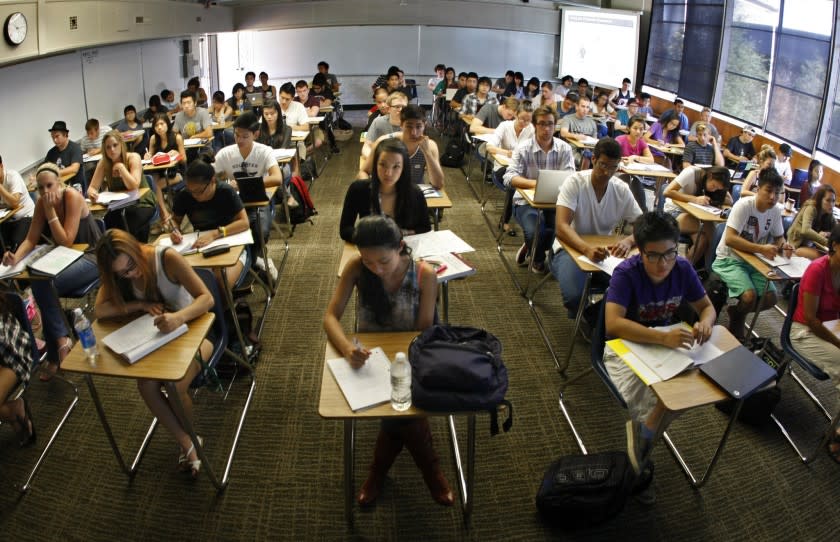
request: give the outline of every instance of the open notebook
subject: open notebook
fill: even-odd
[[[103,338],[102,342],[112,351],[128,363],[132,364],[188,331],[187,325],[183,324],[169,333],[163,333],[154,324],[155,315],[145,314]]]
[[[183,234],[181,243],[176,244],[172,242],[169,236],[164,236],[157,241],[157,244],[173,248],[183,255],[188,255],[206,251],[216,247],[226,245],[231,247],[236,246],[253,244],[253,237],[250,229],[239,233],[220,238],[199,249],[192,248],[198,238],[201,232],[195,232]]]

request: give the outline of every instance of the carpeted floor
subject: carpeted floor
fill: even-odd
[[[319,418],[317,408],[325,340],[320,320],[334,286],[341,248],[337,222],[346,185],[354,178],[360,144],[357,135],[332,158],[311,191],[319,213],[313,224],[300,225],[291,239],[289,257],[263,333],[264,347],[257,370],[257,389],[226,490],[218,494],[205,476],[193,482],[174,470],[179,450],[164,430],[157,431],[136,477],[131,482],[120,472],[81,378],[69,376],[79,387],[80,401],[28,494],[20,498],[13,487],[37,457],[37,450],[18,450],[9,427],[0,427],[0,531],[4,540],[491,540],[593,539],[648,540],[827,540],[840,526],[836,511],[840,493],[840,469],[822,451],[814,464],[803,466],[773,426],[758,429],[738,423],[708,485],[694,491],[664,445],[655,449],[657,504],[647,508],[632,500],[618,517],[594,529],[570,532],[544,526],[535,513],[534,498],[545,467],[558,456],[579,452],[558,406],[558,393],[565,380],[556,370],[527,306],[502,264],[478,204],[459,170],[446,169],[447,190],[455,206],[446,212],[442,227],[451,229],[477,249],[468,257],[479,273],[451,286],[451,322],[484,327],[501,337],[510,377],[509,397],[516,411],[512,431],[490,438],[486,417],[479,417],[474,514],[470,527],[465,526],[459,508],[445,509],[433,503],[408,453],[398,457],[378,504],[370,510],[355,510],[356,526],[350,531],[343,522],[341,453],[342,424]],[[622,449],[624,414],[598,379],[588,374],[565,390],[566,404],[589,451]],[[99,378],[97,386],[123,452],[130,456],[139,444],[150,418],[132,382]],[[203,389],[196,401],[197,425],[218,473],[244,396],[245,385],[238,381],[227,399]],[[685,415],[672,426],[672,435],[693,466],[707,461],[726,423],[724,415],[711,407]],[[797,435],[814,443],[824,419],[787,380],[778,412]],[[35,381],[29,391],[41,445],[57,421],[60,405],[71,397],[59,381],[45,384]],[[540,292],[537,306],[559,355],[567,351],[572,325],[561,310],[558,285],[551,279]],[[358,423],[356,483],[366,475],[377,423]],[[442,418],[435,418],[432,426],[446,472],[454,488],[454,467]],[[588,345],[579,340],[567,374],[573,378],[589,366]],[[760,319],[761,332],[777,335],[781,320],[768,313]],[[834,390],[823,384],[814,389],[836,409]],[[507,239],[505,256],[511,259],[522,236]],[[281,241],[272,238],[270,249],[275,258],[281,255]],[[498,217],[496,206],[487,206],[493,223]],[[530,280],[526,271],[515,269],[520,281]],[[348,117],[358,127],[362,121],[356,112]]]

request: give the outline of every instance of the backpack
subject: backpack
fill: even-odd
[[[462,166],[464,158],[466,152],[465,147],[465,141],[463,136],[459,134],[450,138],[445,148],[444,152],[440,157],[440,164],[445,167],[451,167],[456,168]]]
[[[567,528],[574,528],[595,525],[607,520],[621,512],[629,496],[639,493],[648,487],[653,478],[653,464],[649,462],[638,478],[633,470],[626,452],[615,451],[584,455],[564,456],[550,465],[546,471],[536,497],[536,505],[541,516],[550,523]]]
[[[408,358],[412,368],[411,392],[413,404],[424,410],[449,412],[485,410],[491,414],[491,436],[499,433],[498,414],[498,405],[506,405],[509,416],[502,426],[506,433],[512,425],[512,404],[504,399],[508,384],[507,370],[501,358],[502,348],[500,341],[495,336],[484,330],[475,328],[443,325],[434,325],[415,338],[410,345]]]
[[[298,204],[296,207],[289,207],[289,220],[292,225],[300,224],[308,220],[317,213],[312,200],[306,183],[301,177],[293,176],[290,181],[289,192]],[[285,222],[285,208],[281,206],[278,213],[280,222]]]

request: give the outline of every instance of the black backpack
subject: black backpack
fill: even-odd
[[[465,148],[466,145],[463,136],[452,136],[449,140],[444,150],[444,152],[440,157],[440,164],[445,167],[451,167],[456,168],[462,166],[466,151]]]
[[[289,192],[298,204],[296,207],[289,207],[289,220],[292,225],[296,225],[310,220],[313,215],[317,214],[312,201],[306,182],[298,176],[293,176],[290,181]],[[279,222],[285,222],[285,218],[284,207],[281,205],[278,210]]]
[[[435,325],[427,329],[413,340],[409,348],[409,361],[412,367],[412,379],[411,388],[413,404],[424,410],[451,412],[485,410],[491,414],[491,436],[499,432],[498,416],[497,412],[499,405],[506,405],[509,416],[502,426],[506,433],[512,425],[512,404],[504,399],[508,384],[507,370],[501,358],[502,348],[500,341],[486,330],[468,327]]]
[[[653,475],[653,463],[649,462],[638,478],[634,472],[625,451],[616,451],[584,455],[565,456],[554,462],[548,467],[537,494],[536,503],[540,515],[550,523],[569,529],[599,524],[618,514],[623,509],[628,496],[642,492],[651,483]]]

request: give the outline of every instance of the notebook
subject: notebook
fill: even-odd
[[[327,360],[327,364],[350,407],[354,412],[388,402],[391,397],[390,368],[390,360],[380,347],[371,349],[371,355],[362,367],[355,370],[345,358],[338,358]]]
[[[163,333],[155,326],[154,321],[156,317],[150,314],[145,314],[103,338],[102,342],[117,355],[130,364],[134,363],[188,331],[187,325],[183,324],[169,333]]]
[[[573,170],[543,170],[539,170],[534,193],[534,203],[542,203],[555,204],[557,199],[562,182],[574,172]]]
[[[237,187],[238,185],[240,199],[244,203],[266,202],[270,199],[267,195],[262,177],[254,176],[256,177],[244,177],[236,179]]]
[[[700,371],[715,382],[735,399],[743,399],[765,386],[777,378],[776,371],[759,358],[752,352],[743,346],[739,346],[734,349],[724,353],[720,356],[700,366]]]
[[[49,252],[28,264],[31,273],[54,277],[85,254],[81,251],[59,245],[52,248]]]

